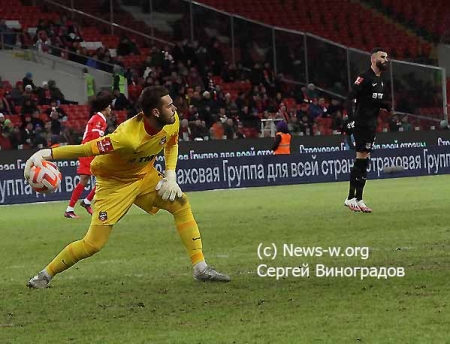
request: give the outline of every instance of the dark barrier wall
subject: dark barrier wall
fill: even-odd
[[[187,160],[213,158],[224,158],[259,155],[272,155],[271,148],[273,142],[272,138],[257,139],[227,140],[196,142],[180,142],[180,160]],[[450,131],[438,131],[422,132],[418,131],[414,132],[378,133],[375,149],[389,149],[436,146],[450,146]],[[344,151],[348,149],[344,142],[344,138],[341,134],[331,136],[315,136],[293,137],[291,144],[291,154],[297,154]],[[23,151],[0,151],[0,172],[9,168],[15,168],[25,161],[31,155],[32,151],[27,150]]]
[[[184,191],[191,191],[277,185],[341,181],[348,180],[349,173],[352,166],[355,153],[351,151],[337,151],[325,153],[308,153],[285,156],[263,155],[257,155],[245,157],[180,160],[178,164],[177,177],[180,185]],[[380,149],[373,153],[369,167],[369,179],[443,174],[450,173],[450,154],[447,146],[433,146],[422,148],[412,148]],[[23,158],[20,163],[13,168],[0,171],[0,204],[10,204],[69,199],[74,186],[78,180],[76,173],[76,161],[58,161],[63,177],[61,188],[51,195],[36,194],[23,180]],[[163,159],[158,159],[155,165],[159,170],[163,169]],[[400,166],[402,171],[391,174],[393,166]]]

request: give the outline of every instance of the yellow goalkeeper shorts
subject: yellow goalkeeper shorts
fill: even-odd
[[[128,211],[138,197],[145,195],[146,205],[142,208],[149,213],[156,213],[158,208],[153,207],[153,202],[157,195],[155,188],[157,184],[164,176],[154,169],[142,179],[131,182],[122,182],[115,180],[98,177],[96,181],[96,192],[94,200],[91,225],[113,225],[119,221]]]

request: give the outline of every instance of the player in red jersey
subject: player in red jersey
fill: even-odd
[[[100,94],[90,102],[92,110],[95,114],[89,119],[84,132],[82,143],[85,143],[96,139],[105,135],[105,132],[107,128],[107,123],[106,119],[111,116],[111,107],[112,97],[108,94]],[[69,218],[79,218],[79,216],[75,214],[74,207],[81,195],[84,189],[89,182],[91,176],[90,165],[94,157],[79,157],[79,166],[76,173],[80,176],[80,180],[73,191],[67,208],[64,214],[64,217]],[[92,214],[91,202],[94,196],[96,188],[94,186],[86,198],[81,201],[80,204],[91,216]]]

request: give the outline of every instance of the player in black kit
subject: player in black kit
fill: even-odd
[[[376,48],[371,51],[371,67],[366,71],[358,75],[347,98],[348,112],[349,119],[346,130],[348,134],[352,132],[355,140],[356,158],[350,174],[350,187],[348,197],[343,204],[351,210],[357,212],[371,213],[372,209],[367,206],[363,200],[363,192],[367,177],[367,170],[370,158],[370,154],[375,139],[378,115],[381,108],[386,108],[384,96],[384,84],[380,74],[388,68],[388,57],[386,52],[380,48]]]

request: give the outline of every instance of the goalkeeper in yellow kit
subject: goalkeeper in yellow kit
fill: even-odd
[[[83,259],[91,256],[99,251],[106,243],[114,225],[126,214],[133,203],[148,213],[154,213],[159,209],[164,209],[173,214],[177,230],[188,253],[194,270],[194,278],[198,280],[228,282],[230,277],[215,270],[206,264],[203,254],[200,233],[188,200],[177,184],[175,171],[178,155],[178,142],[179,120],[173,101],[164,87],[156,86],[144,88],[139,99],[142,112],[122,124],[111,134],[80,145],[72,145],[40,150],[27,160],[24,173],[25,178],[28,179],[31,167],[40,164],[46,159],[72,159],[88,156],[96,156],[91,164],[91,173],[96,176],[97,184],[93,214],[89,229],[83,238],[68,245],[41,271],[26,284],[32,288],[46,288],[55,275],[64,271]],[[154,167],[155,156],[164,149],[166,174],[162,175]]]

